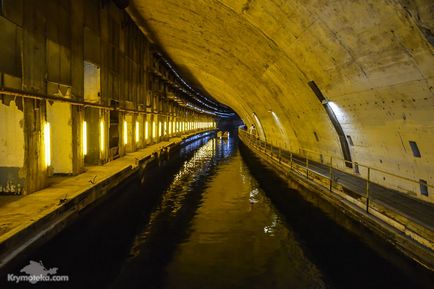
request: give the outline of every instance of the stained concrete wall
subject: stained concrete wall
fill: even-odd
[[[5,121],[0,122],[0,192],[7,193],[20,193],[24,188],[24,177],[20,171],[24,164],[24,134],[23,130],[24,120],[23,111],[18,109],[18,108],[13,100],[9,102],[0,103],[0,114]],[[19,101],[23,101],[20,98]]]
[[[72,122],[71,118],[72,114],[70,104],[62,103],[47,104],[47,120],[50,124],[51,128],[51,161],[52,173],[57,174],[73,174],[73,137]]]
[[[2,88],[13,89],[20,95],[26,94],[24,98],[5,93],[0,104],[0,131],[1,135],[0,160],[0,187],[6,187],[9,192],[13,183],[15,191],[20,184],[19,192],[30,193],[46,186],[48,176],[58,173],[67,174],[77,174],[84,171],[86,165],[98,165],[142,147],[143,140],[135,141],[135,123],[138,115],[151,119],[152,114],[169,114],[173,117],[178,117],[186,111],[167,94],[179,95],[177,88],[184,86],[156,53],[157,51],[128,15],[111,1],[87,0],[48,0],[44,2],[28,0],[2,0],[0,4],[0,84]],[[128,145],[124,146],[122,125],[124,120],[128,121]],[[85,156],[83,130],[85,120],[87,128],[87,153]],[[44,125],[50,123],[50,139],[45,143]],[[73,104],[45,100],[53,95],[64,101],[73,101]],[[47,164],[46,146],[49,141],[51,149],[51,163]],[[192,120],[199,115],[197,111],[187,117]],[[16,97],[17,106],[8,104]],[[113,140],[117,143],[117,147],[110,149]],[[115,119],[109,116],[117,110]]]
[[[249,0],[186,1],[166,0],[162,1],[132,0],[127,10],[144,31],[157,43],[191,81],[206,90],[218,100],[233,108],[248,126],[255,123],[263,139],[294,152],[315,151],[308,156],[316,160],[332,158],[340,169],[351,171],[341,160],[343,155],[338,135],[321,103],[308,85],[308,81],[315,81],[332,106],[345,134],[352,137],[353,144],[350,148],[353,161],[414,180],[415,183],[375,171],[370,175],[374,181],[410,194],[425,201],[434,202],[434,192],[431,187],[428,196],[423,195],[417,182],[421,179],[434,185],[434,117],[434,59],[433,55],[434,5],[430,0],[409,1],[405,0],[380,1],[374,0],[341,1],[297,0],[285,1]],[[415,141],[421,152],[420,159],[413,156],[409,141]],[[360,168],[360,173],[366,175],[366,169]]]

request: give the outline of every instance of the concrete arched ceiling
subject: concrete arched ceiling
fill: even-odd
[[[216,99],[234,109],[248,125],[255,122],[253,112],[257,115],[263,126],[267,139],[277,145],[296,151],[303,148],[342,157],[338,136],[322,105],[308,85],[309,81],[314,80],[326,97],[333,102],[334,111],[346,135],[350,135],[355,145],[350,148],[354,160],[412,178],[432,181],[434,157],[434,59],[433,55],[434,5],[431,0],[354,0],[350,1],[334,0],[166,0],[132,0],[127,10],[141,28],[153,39],[192,82],[201,86]],[[417,141],[423,157],[415,160],[408,144],[409,140]]]

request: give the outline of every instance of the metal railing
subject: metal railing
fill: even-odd
[[[338,175],[345,174],[349,174],[355,177],[362,185],[361,192],[356,192],[365,198],[366,211],[369,211],[369,204],[371,197],[372,186],[375,185],[382,187],[387,190],[391,190],[406,194],[410,197],[421,200],[415,197],[416,193],[415,190],[411,191],[407,189],[403,191],[390,187],[378,181],[384,180],[385,176],[394,178],[398,180],[400,184],[408,182],[414,186],[421,186],[420,182],[406,177],[401,176],[376,168],[371,167],[357,162],[350,162],[338,157],[329,155],[321,152],[317,152],[307,149],[300,149],[298,154],[291,151],[282,150],[280,147],[276,147],[270,144],[266,141],[261,140],[255,135],[251,134],[244,130],[240,129],[239,134],[240,138],[244,138],[252,145],[261,151],[273,158],[280,163],[287,165],[289,169],[309,179],[313,179],[315,175],[328,181],[327,187],[331,192],[335,186],[338,185],[345,187],[342,181],[338,182]],[[338,161],[342,164],[350,163],[358,171],[350,170],[346,169],[346,171],[341,170],[342,166],[338,166]],[[424,184],[427,190],[429,188],[434,189],[434,185]],[[320,156],[318,161],[314,161],[316,155]],[[328,160],[324,164],[324,159]],[[323,186],[326,187],[323,181]]]

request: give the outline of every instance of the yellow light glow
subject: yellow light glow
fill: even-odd
[[[157,136],[161,137],[162,135],[162,122],[159,122],[159,135]]]
[[[139,141],[140,134],[139,131],[140,125],[138,121],[136,121],[135,134],[135,139],[137,144]]]
[[[172,133],[172,122],[169,121],[169,135],[173,134]]]
[[[87,122],[85,121],[83,121],[82,134],[82,144],[83,156],[87,155]]]
[[[155,141],[156,135],[156,124],[154,120],[152,123],[152,136]]]
[[[145,124],[145,140],[148,140],[149,135],[148,126],[148,121],[146,121]]]
[[[341,119],[349,119],[349,115],[339,106],[334,102],[330,101],[327,104],[332,110],[335,114],[338,120],[341,121]]]
[[[125,146],[128,142],[128,133],[127,129],[128,129],[127,121],[125,120],[124,119],[123,126],[123,136],[124,144]]]
[[[47,167],[51,165],[51,144],[50,127],[50,123],[46,122],[44,125],[44,137],[45,155],[45,163]]]
[[[105,129],[104,120],[101,120],[100,123],[100,151],[103,152],[104,152],[105,146]]]
[[[167,135],[167,123],[165,120],[164,125],[164,129],[163,134],[166,135]]]

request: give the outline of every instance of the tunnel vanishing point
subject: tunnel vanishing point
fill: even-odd
[[[281,176],[292,175],[307,187],[324,186],[317,190],[343,210],[350,211],[410,256],[429,268],[433,269],[434,229],[434,94],[434,3],[430,0],[345,1],[341,0],[233,0],[130,0],[0,0],[0,200],[5,198],[0,209],[2,255],[9,261],[24,248],[23,240],[32,236],[26,229],[36,222],[33,217],[51,214],[60,208],[59,202],[74,202],[76,195],[66,188],[53,189],[55,177],[86,178],[83,186],[102,186],[108,190],[111,176],[125,175],[142,165],[142,151],[157,155],[190,136],[214,131],[222,123],[241,118],[248,130],[240,130],[241,141],[275,168]],[[36,204],[41,199],[53,199],[57,205],[46,212],[46,206],[37,213],[22,204],[28,215],[9,223],[6,212],[11,195]],[[361,183],[359,195],[354,198],[346,194],[351,187],[339,182],[347,177]],[[77,202],[74,208],[78,211],[99,197],[95,188],[85,203]],[[385,191],[391,204],[400,203],[401,207],[396,210],[386,201],[375,201],[374,195]],[[60,213],[40,226],[53,226]]]

